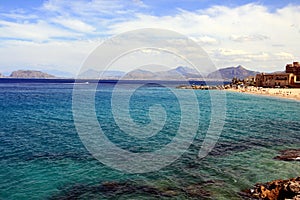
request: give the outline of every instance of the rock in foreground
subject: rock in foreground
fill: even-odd
[[[243,192],[243,196],[248,197],[249,199],[253,199],[274,200],[286,200],[284,199],[300,200],[300,177],[296,177],[298,178],[294,178],[287,180],[276,180],[262,184],[257,184],[251,189],[247,190]]]

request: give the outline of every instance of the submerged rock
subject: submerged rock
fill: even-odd
[[[170,197],[178,196],[179,194],[179,192],[174,190],[169,189],[164,191],[160,194],[163,196]]]
[[[161,199],[161,198],[174,199],[180,199],[184,197],[188,199],[210,199],[211,195],[205,188],[208,184],[215,184],[214,180],[201,183],[198,183],[179,188],[175,187],[160,187],[141,184],[134,182],[129,181],[125,182],[107,181],[97,184],[93,185],[77,184],[70,187],[57,188],[61,191],[59,193],[52,196],[48,199],[55,200],[60,200],[83,199],[81,198],[90,199],[103,199],[101,198],[110,199],[117,199],[120,197],[128,195],[146,196],[150,198]]]
[[[193,184],[195,185],[190,185],[182,190],[184,190],[184,192],[188,195],[186,196],[192,197],[205,198],[210,197],[211,193],[204,189],[202,184]]]
[[[300,161],[300,149],[286,149],[288,150],[284,150],[280,151],[280,154],[282,154],[273,158],[275,159],[287,161]]]
[[[99,184],[93,185],[77,184],[69,188],[62,188],[60,193],[52,196],[50,199],[53,200],[63,200],[76,199],[80,199],[84,197],[88,198],[93,198],[94,195],[97,199],[101,198],[99,197],[116,199],[122,195],[139,194],[146,195],[149,197],[155,197],[158,199],[162,197],[174,197],[180,194],[175,188],[166,188],[164,189],[146,185],[140,185],[133,182],[124,182],[106,181],[108,182],[103,182]]]
[[[247,197],[253,199],[274,200],[283,200],[287,199],[300,200],[300,177],[296,177],[298,178],[294,178],[287,180],[276,180],[262,184],[256,184],[253,188],[246,190],[241,193],[242,196]]]

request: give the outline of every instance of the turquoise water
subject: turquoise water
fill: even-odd
[[[257,182],[264,182],[280,178],[286,178],[298,176],[300,171],[300,162],[286,162],[273,159],[281,149],[300,147],[300,102],[289,100],[226,92],[226,121],[220,138],[217,144],[207,157],[200,160],[197,156],[210,121],[210,100],[208,91],[195,91],[199,102],[199,127],[196,137],[190,147],[178,160],[158,171],[141,174],[127,174],[104,165],[93,157],[83,145],[75,128],[72,111],[72,84],[38,84],[7,83],[0,85],[0,152],[0,199],[194,199],[242,199],[238,193],[242,190],[250,187]],[[95,99],[97,117],[108,138],[119,147],[132,152],[151,152],[161,148],[172,140],[179,126],[180,116],[180,107],[176,97],[169,88],[150,85],[139,88],[132,97],[130,103],[130,115],[136,124],[147,125],[150,121],[147,108],[159,102],[166,111],[167,117],[163,128],[159,133],[148,140],[135,138],[124,133],[115,123],[111,110],[111,92],[114,85],[107,83],[98,88]],[[90,85],[82,85],[82,90],[89,90]],[[121,89],[125,93],[130,86],[126,85]],[[211,91],[218,95],[226,91]],[[189,102],[188,91],[184,99]]]

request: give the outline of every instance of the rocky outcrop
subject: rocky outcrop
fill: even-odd
[[[283,200],[287,199],[292,200],[300,200],[300,177],[296,177],[298,178],[293,178],[286,180],[282,180],[280,179],[265,183],[260,183],[256,184],[253,188],[243,191],[239,194],[242,196],[246,199],[251,199],[274,200]],[[286,149],[288,150],[283,150],[279,151],[280,155],[276,156],[274,159],[286,161],[300,161],[300,149]]]
[[[273,158],[276,159],[286,161],[300,161],[300,149],[286,149],[288,150],[284,150],[280,151],[280,155]]]
[[[3,78],[3,76],[0,72],[0,78]]]
[[[287,180],[276,180],[262,184],[257,184],[251,189],[244,191],[243,194],[244,197],[248,197],[250,199],[274,200],[282,200],[287,199],[300,200],[300,177],[296,177],[298,178],[294,178]]]
[[[55,76],[39,71],[29,70],[17,70],[19,71],[15,71],[11,73],[10,78],[55,78]]]

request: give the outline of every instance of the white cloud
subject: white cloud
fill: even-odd
[[[103,41],[97,39],[93,40],[73,41],[39,43],[33,42],[13,40],[0,43],[0,61],[1,71],[10,71],[20,69],[25,69],[50,70],[57,70],[70,72],[74,74],[79,70],[79,68],[85,59],[94,48]]]
[[[0,16],[6,17],[7,18],[19,20],[23,20],[38,19],[38,16],[37,15],[29,14],[19,13],[15,11],[14,12],[6,13],[1,13]]]
[[[74,13],[78,15],[84,16],[85,15],[90,15],[93,13],[97,12],[99,14],[97,15],[104,14],[112,14],[111,11],[116,10],[122,9],[122,4],[118,3],[118,1],[113,0],[107,1],[103,0],[83,1],[82,0],[76,1],[49,0],[44,4],[44,8],[47,10],[60,13],[60,14],[64,14],[67,12],[66,11]]]
[[[264,35],[257,34],[255,35],[234,35],[230,36],[230,39],[237,42],[244,42],[259,41],[265,40],[269,39],[269,37]]]
[[[45,21],[40,20],[32,23],[28,21],[25,21],[21,23],[11,22],[10,22],[2,20],[0,22],[0,38],[20,39],[21,40],[44,41],[54,37],[76,38],[76,37],[80,36],[80,34],[68,31],[54,26]]]
[[[0,14],[0,38],[11,39],[29,40],[41,42],[52,40],[55,41],[58,39],[66,40],[82,38],[88,39],[91,34],[106,34],[107,28],[110,24],[126,20],[135,13],[135,9],[143,5],[143,1],[136,1],[125,4],[120,0],[93,0],[87,1],[81,0],[77,1],[55,0],[47,0],[40,8],[29,11],[19,9]]]
[[[223,48],[216,50],[216,54],[222,56],[242,56],[247,55],[247,52],[243,50],[226,49],[221,49]]]
[[[86,20],[90,20],[89,18],[93,19],[96,18],[104,18],[108,20],[110,18],[117,18],[116,13],[123,13],[125,14],[134,13],[133,7],[143,5],[142,1],[134,1],[126,4],[126,1],[118,0],[91,0],[87,1],[81,0],[74,1],[58,0],[49,0],[43,4],[42,9],[47,12],[51,12],[56,13],[62,16],[73,15],[82,17]]]
[[[67,28],[71,29],[78,32],[91,33],[97,30],[96,29],[96,28],[80,20],[76,19],[67,19],[60,17],[58,18],[52,20],[52,21],[58,24],[60,24]]]
[[[249,4],[233,8],[222,6],[215,6],[207,9],[190,12],[191,11],[179,10],[178,14],[174,16],[155,16],[143,14],[137,14],[136,19],[124,22],[117,23],[110,25],[110,32],[114,34],[139,28],[159,28],[177,31],[191,37],[201,45],[209,54],[218,67],[223,67],[241,64],[258,70],[263,66],[269,66],[269,70],[281,70],[284,66],[286,62],[290,62],[294,60],[300,60],[300,56],[290,56],[279,52],[300,52],[300,13],[296,10],[300,10],[300,6],[295,6],[289,5],[271,12],[267,7],[255,4]],[[216,53],[221,48],[222,52]]]
[[[216,38],[208,36],[201,36],[197,37],[189,37],[192,39],[196,42],[202,45],[210,45],[208,44],[214,45],[219,44],[219,42]]]
[[[276,53],[275,56],[278,58],[276,59],[283,60],[291,60],[295,59],[295,56],[293,54],[285,52],[278,52],[280,53]]]
[[[300,11],[300,6],[294,5],[288,5],[282,8],[271,11],[265,6],[254,4],[249,4],[232,8],[225,6],[215,6],[205,9],[194,11],[189,11],[178,9],[177,14],[157,16],[145,13],[143,9],[150,9],[140,0],[125,1],[115,0],[110,1],[104,0],[79,1],[49,0],[43,4],[42,8],[34,13],[30,13],[14,11],[0,14],[0,67],[7,66],[38,66],[47,65],[56,66],[67,71],[75,72],[89,52],[97,46],[97,42],[93,43],[93,37],[104,37],[101,35],[113,35],[141,28],[158,28],[172,30],[189,36],[206,50],[217,67],[226,67],[240,64],[255,70],[282,70],[285,64],[300,59]],[[29,42],[18,42],[14,40],[28,40]]]
[[[134,3],[135,4],[140,7],[144,7],[147,8],[148,6],[141,0],[132,0]]]

